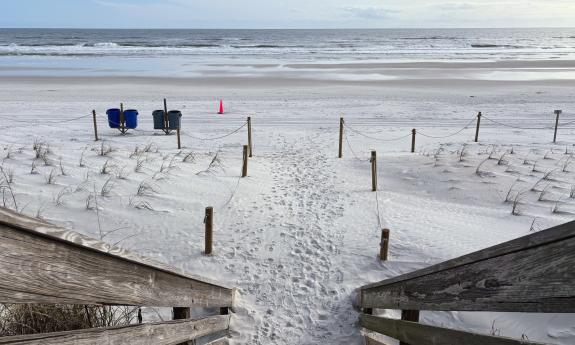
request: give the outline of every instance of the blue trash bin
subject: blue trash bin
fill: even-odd
[[[182,115],[181,111],[173,110],[168,112],[168,129],[173,130],[179,129],[181,124],[181,119]]]
[[[108,109],[106,112],[108,119],[109,127],[112,128],[119,128],[120,126],[120,118],[121,110],[116,108],[112,108],[114,109]]]
[[[137,128],[137,123],[138,111],[133,109],[129,109],[124,111],[125,128],[129,129],[133,129]]]
[[[153,115],[154,130],[155,129],[165,129],[165,127],[164,110],[155,110],[152,115]]]

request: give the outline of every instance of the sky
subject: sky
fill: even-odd
[[[494,27],[575,27],[575,0],[0,0],[0,27],[73,28],[407,28]]]

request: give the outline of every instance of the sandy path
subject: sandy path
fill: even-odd
[[[347,292],[341,288],[343,274],[336,261],[343,244],[343,228],[338,225],[338,219],[343,216],[344,200],[335,189],[337,179],[333,163],[321,152],[317,151],[318,143],[310,136],[303,136],[294,141],[278,136],[277,141],[283,146],[279,153],[273,153],[263,159],[273,182],[270,194],[262,193],[261,197],[266,208],[266,217],[254,220],[261,223],[261,227],[246,222],[240,231],[246,232],[244,241],[251,245],[240,248],[236,254],[242,259],[243,265],[240,270],[245,276],[243,285],[247,294],[256,296],[256,308],[262,308],[267,316],[257,325],[257,333],[252,341],[257,344],[282,344],[339,343],[343,337],[355,332]],[[248,218],[258,210],[252,209],[248,214]]]

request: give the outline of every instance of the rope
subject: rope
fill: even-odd
[[[534,129],[540,130],[541,129],[550,129],[554,128],[554,126],[542,127],[523,127],[510,125],[500,122],[496,120],[491,119],[488,117],[484,115],[482,115],[482,118],[484,118],[493,123],[498,124],[503,126],[512,128],[517,129],[521,129],[525,130]]]
[[[237,180],[235,188],[232,190],[230,195],[228,199],[220,208],[223,208],[229,205],[229,204],[232,200],[237,192],[239,188],[240,182],[242,178],[240,174]]]
[[[569,125],[575,123],[575,120],[568,122],[559,124],[559,127],[561,127]]]
[[[188,137],[190,137],[197,140],[208,141],[213,140],[217,140],[225,138],[234,134],[238,132],[247,125],[247,120],[243,125],[236,129],[224,135],[216,137],[206,138],[197,137],[186,133],[181,133],[184,135]]]
[[[26,120],[21,120],[13,118],[8,118],[9,121],[12,121],[20,123],[26,123],[43,124],[41,125],[48,124],[57,124],[75,121],[91,116],[93,115],[91,114],[87,114],[89,115],[85,115],[70,119],[54,121],[46,121],[38,122],[38,120],[33,121],[35,120],[30,121]]]
[[[398,138],[390,139],[384,139],[372,137],[365,134],[360,131],[353,128],[348,125],[344,122],[344,126],[347,128],[351,131],[364,137],[374,140],[384,142],[392,142],[401,140],[411,136],[411,133],[407,135]]]
[[[378,229],[382,229],[382,222],[380,212],[379,198],[378,196],[379,192],[377,189],[375,193],[376,203],[377,211],[378,225]]]
[[[419,134],[425,137],[436,139],[442,139],[451,137],[455,136],[459,134],[469,127],[469,125],[475,121],[475,118],[472,118],[465,126],[456,132],[455,133],[444,136],[434,136],[428,135],[424,133],[418,131],[417,134]]]
[[[54,127],[51,125],[66,123],[75,121],[86,118],[86,117],[93,116],[90,114],[70,119],[63,120],[59,121],[44,121],[40,122],[36,121],[30,121],[14,119],[12,118],[8,119],[9,121],[13,121],[17,123],[22,123],[22,125],[8,125],[0,127],[0,129],[17,128],[31,126],[29,125],[37,126],[41,126]]]
[[[358,157],[358,156],[353,149],[349,140],[348,139],[347,134],[344,133],[344,136],[347,144],[349,148],[356,160],[361,161],[359,162],[369,161],[369,159],[362,159]]]

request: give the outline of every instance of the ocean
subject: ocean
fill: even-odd
[[[65,29],[0,29],[0,75],[73,75],[196,76],[225,66],[227,70],[237,69],[237,73],[250,74],[246,66],[273,67],[280,73],[282,67],[292,64],[448,61],[553,60],[570,60],[575,58],[575,28],[557,29],[534,29],[399,29],[315,30],[167,30]]]

